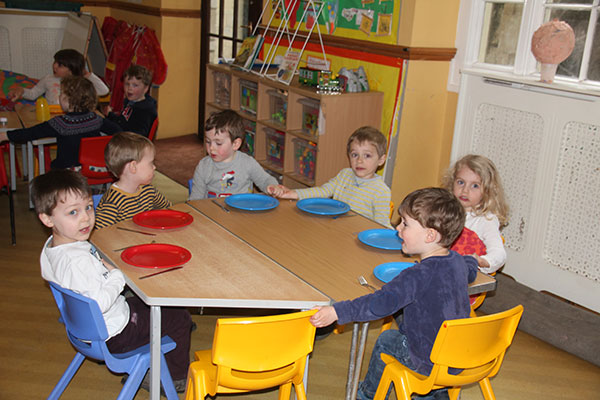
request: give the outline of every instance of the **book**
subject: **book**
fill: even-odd
[[[250,36],[246,37],[243,41],[232,64],[243,69],[247,70],[251,69],[253,64],[256,59],[262,45],[263,41],[263,37],[259,34],[260,35]]]
[[[277,72],[277,80],[278,80],[289,85],[293,77],[299,62],[301,56],[300,52],[289,49],[285,54]]]

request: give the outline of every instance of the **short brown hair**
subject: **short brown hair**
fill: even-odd
[[[79,173],[72,170],[52,170],[44,174],[37,176],[31,183],[31,197],[33,201],[36,213],[41,214],[51,215],[61,197],[69,193],[79,194],[83,197],[91,197],[92,192],[86,178]]]
[[[386,155],[387,149],[387,140],[383,134],[377,129],[373,127],[369,126],[364,126],[354,131],[348,140],[347,145],[347,154],[350,154],[351,144],[356,140],[359,144],[366,142],[373,144],[376,148],[379,157]]]
[[[228,133],[232,142],[236,139],[241,139],[243,143],[245,132],[242,118],[234,111],[230,109],[211,113],[205,124],[205,132],[213,129],[217,132],[221,133],[226,132]]]
[[[82,76],[73,76],[64,77],[61,82],[61,93],[67,97],[70,110],[64,110],[67,112],[89,112],[95,110],[97,103],[97,95],[93,84],[87,79]]]
[[[139,80],[146,86],[150,86],[152,82],[153,73],[149,70],[143,66],[139,65],[132,64],[125,72],[123,76],[125,80],[126,79],[131,78],[135,78]]]
[[[440,246],[448,248],[452,245],[461,233],[464,227],[465,219],[465,213],[464,208],[457,198],[451,193],[445,189],[430,187],[414,191],[405,197],[398,210],[400,215],[406,215],[418,221],[423,227],[435,229],[440,234],[441,238],[439,242]]]
[[[105,149],[104,156],[108,170],[117,177],[120,177],[127,163],[134,161],[139,162],[143,157],[145,149],[154,149],[153,143],[145,136],[131,132],[124,131],[114,135],[108,143]]]

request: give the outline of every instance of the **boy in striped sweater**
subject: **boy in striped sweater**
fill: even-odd
[[[150,210],[170,207],[171,203],[156,188],[150,184],[154,176],[154,161],[155,151],[153,143],[146,137],[130,132],[121,132],[113,137],[109,142],[105,150],[105,159],[108,168],[118,179],[103,196],[96,210],[96,220],[95,229],[100,229],[130,218],[141,212]]]
[[[383,134],[375,128],[367,126],[357,129],[349,138],[347,144],[347,153],[350,163],[350,168],[344,168],[333,178],[320,187],[292,190],[282,185],[277,186],[269,190],[270,194],[285,199],[299,199],[320,197],[325,198],[332,198],[347,203],[353,211],[385,226],[391,229],[390,218],[391,191],[380,176],[376,174],[377,169],[385,163],[387,142]]]

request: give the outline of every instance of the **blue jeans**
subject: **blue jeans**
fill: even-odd
[[[414,369],[414,364],[409,356],[407,337],[398,330],[391,329],[381,333],[374,346],[365,379],[359,385],[357,395],[357,400],[369,400],[373,399],[385,367],[385,363],[381,359],[380,355],[382,353],[391,355],[408,368]],[[431,392],[425,396],[413,395],[413,399],[426,400],[438,400],[449,399],[446,388]],[[391,384],[385,399],[388,399],[392,389]]]

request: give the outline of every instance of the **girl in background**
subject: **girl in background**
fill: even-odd
[[[500,229],[507,224],[508,209],[501,181],[497,170],[493,162],[484,156],[470,154],[463,157],[450,167],[444,177],[442,183],[445,188],[453,193],[464,207],[466,212],[465,228],[460,236],[453,245],[452,249],[463,255],[470,254],[476,256],[481,271],[487,273],[493,273],[505,264],[506,254]]]
[[[59,104],[60,88],[62,79],[68,76],[82,76],[89,80],[93,85],[98,96],[104,96],[110,92],[108,88],[100,78],[94,74],[89,72],[85,68],[85,61],[83,55],[74,49],[64,49],[58,51],[54,56],[53,73],[48,75],[43,78],[32,88],[28,88],[18,87],[10,91],[7,96],[10,100],[14,102],[22,97],[28,100],[36,100],[40,95],[44,95],[49,105],[54,105]]]

